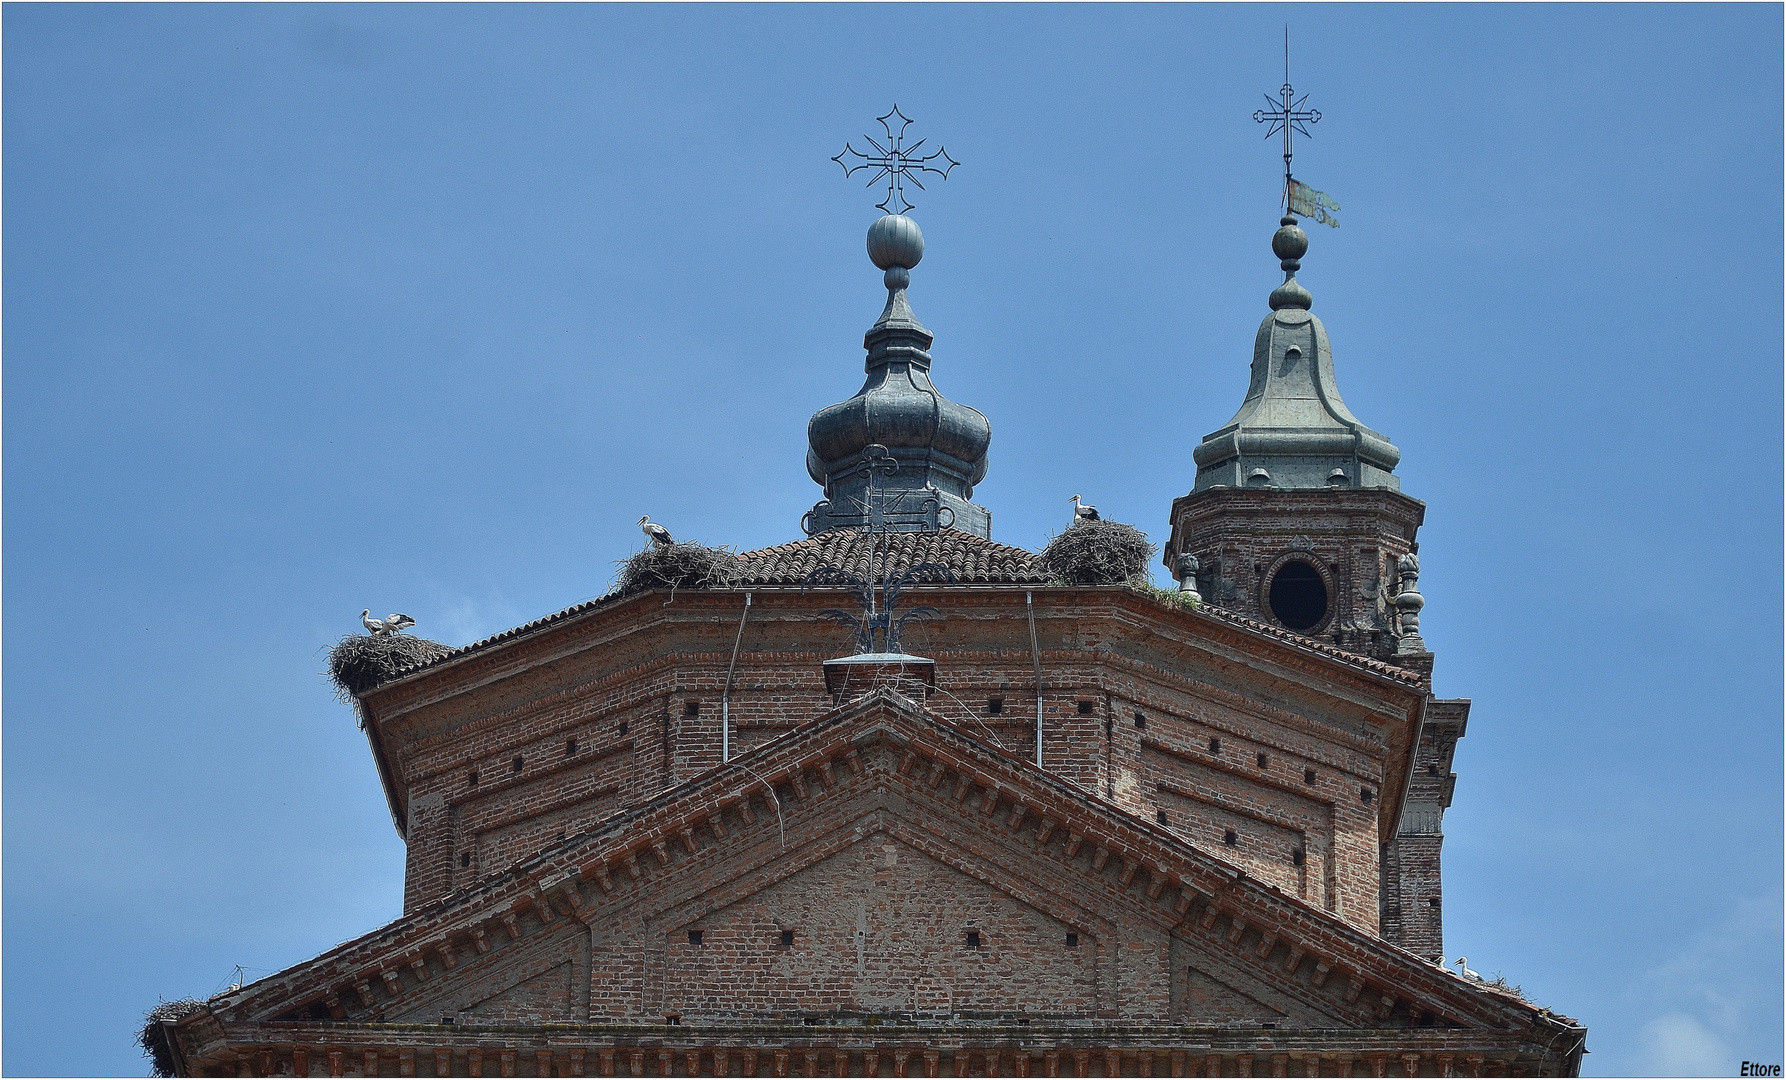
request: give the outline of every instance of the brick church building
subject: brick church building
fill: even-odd
[[[1418,634],[1417,535],[1425,505],[1399,491],[1398,450],[1341,402],[1328,336],[1296,275],[1308,238],[1288,216],[1271,241],[1285,273],[1254,342],[1251,383],[1234,419],[1196,446],[1191,490],[1170,505],[1164,558],[1182,593],[1131,584],[1064,584],[1036,554],[991,540],[991,514],[972,499],[986,472],[991,423],[933,386],[931,338],[906,298],[924,240],[909,217],[885,216],[870,229],[870,256],[885,273],[887,306],[865,337],[867,380],[858,394],[813,416],[806,466],[826,495],[802,520],[804,539],[738,556],[724,586],[615,593],[449,652],[360,693],[357,703],[408,863],[402,916],[294,968],[220,995],[162,1028],[176,1072],[212,1076],[1576,1076],[1586,1028],[1503,987],[1447,970],[1442,950],[1441,829],[1470,703],[1433,694],[1433,657]],[[899,641],[901,603],[938,612]],[[824,614],[841,608],[868,631],[860,642]]]

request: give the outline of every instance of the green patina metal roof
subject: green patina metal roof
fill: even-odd
[[[1272,241],[1287,278],[1268,298],[1273,312],[1264,319],[1256,336],[1249,389],[1239,410],[1228,424],[1205,437],[1192,453],[1198,468],[1193,490],[1199,491],[1216,486],[1315,489],[1337,487],[1400,488],[1393,472],[1401,453],[1386,437],[1365,426],[1346,407],[1335,380],[1330,342],[1321,321],[1311,313],[1312,295],[1294,279],[1307,245],[1307,235],[1287,216]]]

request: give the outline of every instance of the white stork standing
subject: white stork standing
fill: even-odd
[[[1467,967],[1467,957],[1460,956],[1453,964],[1454,967],[1458,968],[1460,977],[1479,982],[1483,980],[1479,973]]]
[[[1096,521],[1100,520],[1099,512],[1095,506],[1081,504],[1081,494],[1074,494],[1070,500],[1074,505],[1074,517],[1073,524],[1089,521]]]
[[[655,523],[651,523],[648,515],[640,518],[638,525],[644,533],[657,547],[662,548],[670,547],[675,543],[669,531],[664,527]]]
[[[397,633],[408,627],[416,625],[416,620],[406,614],[394,613],[383,619],[370,618],[370,609],[364,609],[362,613],[362,623],[372,636],[379,636]]]

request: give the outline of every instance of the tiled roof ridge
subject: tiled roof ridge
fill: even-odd
[[[892,533],[880,535],[895,539],[895,558],[907,565],[918,560],[919,548],[932,561],[950,562],[948,548],[971,549],[984,557],[983,568],[952,565],[962,585],[1048,586],[1053,582],[1033,565],[1039,554],[951,528],[934,533]],[[834,549],[851,549],[871,534],[853,531],[835,530],[789,542],[740,553],[735,557],[742,563],[768,564],[758,575],[747,570],[731,588],[795,586],[817,565],[839,565],[848,561],[822,558]],[[1200,614],[1399,681],[1420,682],[1418,673],[1205,602],[1194,609]],[[617,588],[601,596],[455,648],[433,659],[393,673],[389,683],[607,606],[628,596]],[[1021,570],[1008,565],[1021,561]]]

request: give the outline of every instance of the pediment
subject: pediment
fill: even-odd
[[[1428,1026],[1500,1029],[1529,1026],[1534,1009],[1463,982],[1097,799],[1063,779],[976,740],[895,693],[879,690],[494,878],[309,962],[214,1001],[212,1010],[228,1020],[333,1019],[481,1023],[626,1021],[850,1012],[955,1015],[1016,1012],[1016,995],[998,993],[1003,971],[1021,961],[1047,973],[1055,1015],[1146,1017],[1177,1024],[1346,1028]],[[778,952],[784,928],[824,959],[818,993],[761,990],[796,972]],[[969,930],[985,935],[970,952]]]

